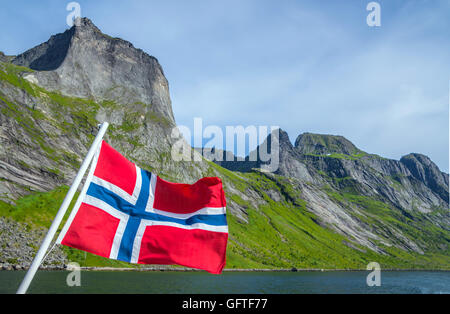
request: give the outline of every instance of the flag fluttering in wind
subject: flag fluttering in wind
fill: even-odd
[[[221,180],[215,177],[203,178],[193,184],[182,184],[168,182],[145,170],[141,169],[103,141],[96,152],[84,187],[74,207],[70,216],[58,238],[57,243],[86,251],[104,257],[139,264],[176,264],[205,270],[211,273],[220,274],[225,265],[225,260],[228,231],[226,216],[226,201]]]

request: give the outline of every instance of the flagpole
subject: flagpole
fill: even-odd
[[[25,294],[35,274],[38,269],[53,238],[80,184],[88,167],[91,162],[96,151],[104,136],[109,125],[108,122],[103,122],[96,137],[87,154],[68,192],[65,197],[63,202],[44,239],[37,253],[34,258],[32,263],[22,282],[17,291],[17,294]]]

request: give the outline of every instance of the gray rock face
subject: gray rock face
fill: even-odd
[[[107,120],[110,125],[105,139],[118,150],[140,166],[162,175],[171,174],[166,179],[189,183],[199,179],[206,166],[203,161],[189,162],[174,162],[171,156],[171,148],[175,141],[184,141],[171,136],[175,123],[173,116],[167,81],[157,59],[136,48],[129,42],[103,34],[90,20],[84,18],[75,26],[61,34],[53,35],[48,41],[29,50],[13,59],[7,56],[3,59],[16,65],[31,67],[34,71],[11,66],[6,63],[0,63],[0,71],[21,77],[23,82],[15,86],[5,79],[0,80],[0,199],[10,202],[32,191],[47,191],[64,184],[70,185],[80,163],[97,131],[96,124]],[[40,90],[33,86],[39,86],[46,90]]]
[[[27,51],[13,59],[12,63],[30,68],[39,72],[28,74],[28,79],[51,91],[59,91],[66,95],[84,98],[92,98],[97,101],[110,100],[123,104],[143,103],[151,107],[154,112],[167,119],[171,124],[175,124],[170,100],[168,83],[161,67],[156,58],[150,56],[141,50],[134,48],[132,44],[119,38],[113,38],[104,34],[87,18],[82,18],[78,26],[75,25],[70,29],[61,34],[54,35],[46,42]]]
[[[448,208],[448,179],[448,175],[443,174],[433,162],[427,156],[414,154],[403,157],[400,161],[382,158],[376,155],[366,154],[357,148],[347,140],[340,137],[325,135],[314,135],[320,142],[327,143],[311,154],[306,153],[295,156],[300,160],[314,169],[331,178],[335,178],[335,187],[339,189],[348,187],[349,182],[356,191],[364,195],[378,197],[387,201],[394,206],[408,210],[418,210],[424,212],[428,212],[434,207]],[[306,148],[302,147],[302,141],[297,141],[296,151],[301,153],[306,151],[311,152],[309,142]],[[320,152],[327,152],[327,154],[316,154]],[[339,139],[337,146],[335,139]],[[336,153],[341,155],[332,155]]]
[[[448,174],[442,173],[438,168],[427,156],[420,154],[412,153],[401,158],[400,161],[403,165],[405,165],[413,177],[422,182],[445,201],[448,203],[449,199],[449,193],[448,189],[449,183],[449,178]]]
[[[281,130],[279,132],[279,164],[278,168],[275,173],[283,176],[296,178],[305,182],[310,182],[314,181],[306,164],[300,162],[300,154],[296,148],[291,143],[288,135],[285,131]]]
[[[51,36],[49,40],[15,57],[12,61],[14,64],[26,67],[38,71],[50,71],[58,69],[64,61],[68,53],[72,38],[76,32],[74,27],[64,33]]]
[[[301,134],[292,145],[286,132],[279,130],[279,167],[274,173],[295,180],[294,189],[300,191],[308,209],[317,215],[322,222],[340,233],[351,237],[358,243],[375,251],[382,252],[375,243],[387,243],[386,238],[395,239],[396,245],[404,249],[422,253],[424,244],[419,245],[404,235],[401,230],[386,225],[379,227],[364,224],[360,217],[370,217],[370,213],[366,212],[368,206],[378,206],[378,201],[400,212],[400,216],[412,217],[409,213],[419,212],[423,214],[431,213],[435,209],[444,210],[444,214],[430,215],[427,219],[446,229],[450,224],[450,215],[448,211],[448,174],[442,173],[428,157],[418,154],[411,154],[403,157],[400,161],[388,159],[365,153],[342,136],[326,135],[307,133]],[[225,168],[246,172],[256,168],[263,168],[264,164],[261,160],[251,162],[248,155],[244,162],[221,163]],[[359,203],[335,199],[334,195],[354,195]],[[269,135],[267,141],[274,135]]]
[[[368,196],[379,196],[397,207],[410,210],[415,209],[426,212],[430,211],[432,207],[448,207],[448,174],[442,173],[434,163],[426,156],[419,154],[412,154],[402,157],[400,161],[388,159],[366,153],[357,148],[354,144],[341,136],[305,133],[298,136],[293,147],[287,134],[284,130],[279,130],[279,166],[275,173],[284,176],[319,185],[323,185],[326,179],[335,179],[333,184],[336,189],[348,188],[349,181],[356,191]],[[248,155],[245,160],[221,164],[226,168],[243,172],[248,172],[255,168],[263,168],[264,162],[259,159],[251,162]],[[271,134],[265,142],[270,142]],[[259,151],[259,146],[255,151]]]

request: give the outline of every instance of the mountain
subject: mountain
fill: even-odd
[[[234,157],[232,153],[215,149],[203,158],[199,156],[203,149],[192,149],[178,132],[172,110],[168,84],[158,60],[124,40],[103,34],[88,18],[82,18],[79,24],[35,47],[17,56],[0,55],[0,248],[0,264],[19,267],[28,265],[45,230],[50,224],[101,122],[107,121],[111,124],[105,139],[130,160],[170,181],[192,183],[204,176],[218,176],[222,179],[227,199],[228,220],[230,233],[227,251],[227,268],[365,268],[370,261],[378,261],[383,268],[450,268],[450,218],[448,204],[448,174],[443,173],[428,157],[420,154],[409,154],[397,161],[364,152],[342,136],[306,133],[299,135],[293,145],[285,131],[277,130],[270,134],[263,144],[243,160]],[[65,247],[58,247],[48,256],[47,265],[61,265],[72,260],[88,266],[131,266],[123,263],[108,260]],[[177,161],[173,153],[182,153],[194,161]],[[211,154],[229,157],[224,161],[211,161]],[[265,151],[270,152],[273,159],[263,158]]]
[[[383,252],[377,243],[390,243],[407,250],[411,250],[422,254],[431,243],[410,237],[403,233],[404,226],[387,231],[392,226],[379,219],[372,220],[371,214],[389,214],[404,222],[412,223],[419,217],[427,219],[435,226],[447,231],[450,225],[450,215],[448,209],[449,194],[448,185],[449,175],[440,171],[436,165],[426,156],[418,154],[410,154],[397,161],[364,152],[342,136],[306,133],[299,135],[293,146],[286,131],[277,130],[276,134],[271,134],[261,146],[270,146],[271,137],[275,137],[279,147],[279,165],[274,174],[290,179],[294,187],[301,195],[302,200],[306,201],[306,208],[317,216],[321,222],[338,232],[352,237],[355,241],[376,251]],[[245,162],[233,161],[219,164],[229,169],[250,172],[263,168],[267,163],[260,160],[250,161],[250,155],[245,158]],[[448,248],[448,237],[443,237],[442,247]],[[416,231],[412,228],[404,231],[413,235]],[[260,146],[252,154],[259,156]]]
[[[172,129],[175,125],[169,93],[168,83],[157,60],[126,41],[104,35],[89,19],[83,18],[79,24],[61,34],[53,35],[48,41],[17,56],[9,57],[10,63],[3,63],[1,94],[3,102],[2,126],[3,148],[0,153],[2,166],[0,175],[7,180],[0,189],[0,199],[14,198],[26,194],[29,189],[43,191],[71,182],[75,169],[85,154],[87,145],[95,134],[97,124],[104,121],[112,123],[108,138],[133,160],[138,160],[144,165],[148,164],[151,169],[171,166],[170,160],[166,161],[173,143],[178,138],[172,138]],[[183,179],[191,181],[199,175],[187,170]],[[123,142],[124,133],[129,140]]]
[[[142,103],[152,106],[153,111],[167,119],[169,123],[174,124],[174,119],[172,111],[167,81],[158,60],[139,49],[134,48],[132,44],[119,38],[113,38],[102,33],[89,19],[83,18],[78,26],[73,27],[65,32],[51,37],[48,41],[23,53],[12,60],[13,64],[30,68],[37,72],[28,75],[27,79],[50,91],[58,91],[66,95],[83,98],[91,98],[95,100],[110,100],[127,105]]]

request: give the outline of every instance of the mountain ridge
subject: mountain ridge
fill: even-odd
[[[156,58],[133,46],[130,42],[103,34],[88,18],[80,18],[79,22],[63,33],[51,36],[49,40],[15,57],[11,62],[17,65],[26,67],[36,71],[25,78],[50,91],[57,90],[71,97],[92,98],[97,101],[104,100],[112,100],[124,104],[144,103],[153,110],[166,118],[171,124],[175,124],[169,93],[169,86],[161,66]]]
[[[176,131],[167,81],[157,59],[135,48],[128,42],[105,35],[87,19],[82,19],[80,24],[13,58],[9,57],[0,60],[0,213],[5,218],[0,225],[9,236],[5,241],[25,243],[30,249],[23,254],[0,242],[0,263],[13,263],[14,259],[25,265],[30,262],[33,243],[13,237],[17,222],[28,225],[28,231],[48,226],[58,201],[70,183],[97,130],[97,124],[105,120],[111,123],[105,139],[126,157],[140,166],[174,182],[192,183],[204,176],[217,176],[222,179],[227,198],[228,221],[230,230],[227,259],[230,267],[245,268],[284,267],[311,268],[364,268],[369,261],[378,260],[388,267],[449,267],[450,217],[448,210],[448,179],[427,156],[412,153],[398,161],[363,152],[342,136],[301,134],[293,145],[285,131],[270,134],[262,145],[278,151],[279,167],[268,172],[268,161],[250,161],[248,155],[244,161],[215,163],[201,158],[197,161],[176,161],[172,158],[174,143],[181,143],[188,154],[199,154],[198,150],[192,149]],[[53,260],[64,264],[68,259],[89,266],[101,266],[111,262],[89,255],[87,260],[73,250],[61,250]],[[138,92],[131,98],[125,97],[131,89]]]

